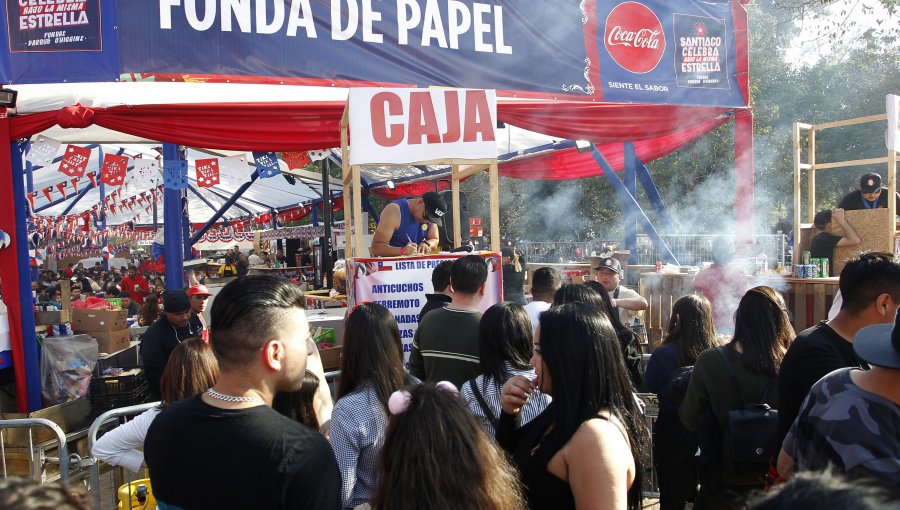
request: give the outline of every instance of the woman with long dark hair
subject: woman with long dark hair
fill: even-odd
[[[158,320],[161,313],[161,310],[159,304],[159,296],[155,293],[151,293],[145,297],[144,303],[139,310],[139,315],[138,324],[141,326],[149,326]]]
[[[203,393],[215,384],[219,375],[219,366],[210,346],[199,338],[188,338],[177,345],[170,355],[160,379],[160,391],[162,399],[158,405],[137,416],[132,420],[106,433],[93,445],[91,454],[101,460],[115,466],[122,466],[133,472],[137,472],[144,463],[144,455],[142,449],[147,431],[155,418],[168,404]]]
[[[501,247],[501,253],[503,280],[503,296],[506,301],[511,301],[522,306],[527,304],[524,292],[524,285],[527,278],[527,267],[523,262],[518,252],[511,247]]]
[[[750,493],[765,486],[768,463],[735,463],[730,447],[729,412],[743,407],[743,398],[749,399],[745,403],[764,403],[777,410],[777,375],[786,350],[795,336],[783,299],[778,292],[768,286],[758,286],[749,290],[742,298],[735,314],[735,330],[732,341],[724,347],[706,350],[696,360],[686,395],[679,411],[680,419],[688,430],[697,430],[700,425],[705,425],[698,437],[704,462],[700,469],[700,490],[695,500],[694,508],[723,510],[743,508]],[[701,424],[700,415],[711,417]]]
[[[463,509],[494,510],[519,510],[523,508],[521,488],[515,471],[499,448],[490,441],[464,406],[451,383],[443,382],[436,384],[425,384],[398,391],[390,399],[391,418],[381,460],[382,481],[374,507],[378,510],[459,510]]]
[[[530,320],[524,309],[516,303],[506,301],[492,306],[483,314],[479,324],[479,354],[481,374],[462,385],[461,395],[469,410],[478,420],[489,437],[493,438],[500,413],[500,394],[503,384],[512,376],[521,375],[529,379],[534,378],[535,373],[529,362],[532,351],[532,333]],[[547,395],[535,393],[521,411],[521,424],[524,425],[544,410],[549,402]]]
[[[607,317],[596,308],[583,303],[568,303],[542,313],[531,362],[537,372],[534,382],[522,376],[513,377],[504,385],[501,397],[502,412],[497,435],[499,443],[511,453],[520,470],[531,509],[603,508],[608,509],[641,509],[642,470],[649,439],[622,356],[617,337]],[[528,424],[516,430],[515,417],[537,389],[554,397],[547,409]]]
[[[692,500],[697,482],[695,455],[698,445],[697,434],[684,428],[678,416],[678,408],[682,401],[691,369],[701,352],[717,346],[715,335],[713,313],[707,298],[695,295],[688,295],[680,298],[674,303],[666,332],[661,344],[651,355],[645,375],[645,391],[657,394],[659,402],[659,414],[653,428],[653,458],[659,484],[661,510],[682,510],[688,500]]]
[[[342,374],[337,401],[334,406],[330,431],[330,439],[342,477],[342,499],[344,508],[351,508],[373,501],[378,488],[379,474],[375,466],[384,443],[388,420],[388,401],[392,393],[401,387],[418,381],[406,374],[403,362],[403,353],[399,329],[391,312],[379,304],[364,303],[355,307],[347,316],[343,344]]]

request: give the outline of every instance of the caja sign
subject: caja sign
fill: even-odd
[[[662,25],[655,13],[643,4],[635,2],[625,2],[612,9],[607,18],[604,43],[607,50],[615,62],[624,69],[639,74],[646,73],[656,68],[665,52],[666,40]]]

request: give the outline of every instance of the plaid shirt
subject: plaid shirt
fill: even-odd
[[[503,383],[497,384],[492,377],[482,374],[474,379],[476,386],[495,419],[499,419],[501,410],[500,401],[500,392]],[[495,437],[495,429],[473,392],[469,380],[460,389],[460,394],[468,409],[476,418],[482,426],[484,430],[491,438]],[[550,396],[537,391],[529,399],[520,412],[521,419],[519,426],[525,425],[544,410],[551,400]],[[513,368],[510,362],[505,362],[505,368],[512,376],[521,375],[531,380],[536,376],[533,368],[523,370]]]

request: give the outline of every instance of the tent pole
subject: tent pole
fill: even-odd
[[[208,188],[208,191],[218,197],[223,199],[227,201],[231,199],[231,196],[225,194],[213,189],[214,188]],[[247,214],[252,216],[254,213],[248,209],[242,206],[236,202],[232,205],[243,211]],[[213,206],[213,207],[215,211],[215,206]]]
[[[637,176],[641,183],[645,191],[650,202],[657,214],[657,218],[662,222],[664,230],[669,231],[673,230],[671,218],[668,213],[664,203],[656,185],[652,177],[644,163],[637,159]]]
[[[19,413],[41,409],[41,387],[31,284],[26,278],[19,276],[28,274],[30,265],[26,223],[26,203],[22,163],[22,154],[16,141],[0,144],[0,161],[5,162],[0,169],[0,229],[8,233],[11,239],[9,246],[0,251],[0,281],[7,290],[2,296],[8,314],[17,406]],[[0,122],[0,135],[10,141],[10,118],[2,118]]]
[[[34,192],[33,171],[33,165],[30,161],[26,161],[25,164],[26,190],[27,193],[26,198]],[[35,267],[31,268],[30,275],[32,281],[37,281],[39,278],[39,269]],[[26,228],[30,230],[33,229],[34,225],[32,219],[29,214],[26,224]],[[26,149],[31,146],[26,145]]]
[[[181,190],[165,186],[164,191],[164,235],[165,281],[167,290],[183,289],[183,251],[181,197]],[[183,161],[179,145],[164,142],[163,147],[164,169],[173,166],[186,176],[186,166],[180,165]]]
[[[627,190],[624,185],[600,151],[594,147],[591,152],[593,157],[617,192],[624,198],[626,207],[626,214],[628,214],[627,208],[632,208],[636,217],[644,230],[654,243],[664,261],[675,264],[679,264],[677,260],[644,213],[634,198]]]
[[[235,192],[217,212],[208,220],[206,224],[197,231],[190,240],[190,244],[193,245],[197,243],[203,236],[222,216],[232,205],[236,205],[236,202],[241,196],[253,183],[259,176],[258,170],[255,170],[251,176],[250,181],[246,182],[239,187]]]
[[[189,215],[189,202],[186,190],[182,190],[181,197],[182,230],[183,246],[183,260],[189,260],[193,259],[192,247],[190,231],[191,227]]]
[[[201,194],[199,192],[193,185],[188,184],[188,189],[192,192],[215,213],[217,211],[216,207],[205,197]]]
[[[99,173],[100,177],[98,185],[100,195],[99,202],[99,215],[101,222],[100,228],[104,233],[106,230],[106,208],[105,204],[106,190],[105,185],[102,180],[102,169],[104,156],[102,147],[98,149],[100,169]],[[107,258],[103,256],[103,248],[108,248],[108,235],[104,234],[102,237],[101,246],[101,266],[104,271],[109,271],[109,263]]]
[[[625,189],[630,193],[631,197],[636,197],[637,187],[636,170],[637,162],[637,158],[634,144],[630,142],[623,143],[624,159],[624,171],[623,173]],[[624,231],[624,235],[626,248],[630,251],[629,260],[630,265],[637,263],[637,219],[632,208],[623,203],[625,212]],[[626,202],[627,198],[623,197]]]

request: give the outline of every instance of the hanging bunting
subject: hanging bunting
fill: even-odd
[[[62,144],[58,141],[40,134],[31,146],[26,159],[35,166],[47,166],[52,164]]]
[[[317,150],[312,150],[307,152],[309,158],[313,161],[318,161],[324,159],[328,156],[330,151],[326,149],[321,149]]]
[[[58,189],[60,194],[61,194],[63,199],[67,198],[67,195],[65,190],[68,184],[64,181],[56,184],[56,188]]]
[[[90,172],[86,174],[90,181],[92,186],[95,187],[97,186],[96,176],[96,172]]]
[[[302,169],[311,162],[309,155],[306,151],[290,151],[282,153],[285,161],[289,169]]]
[[[199,159],[195,160],[196,180],[199,187],[208,188],[220,183],[220,177],[219,162],[218,158],[211,158],[207,159]]]
[[[274,152],[253,152],[253,156],[255,160],[256,167],[260,178],[271,178],[281,174],[279,167],[277,158]]]
[[[113,186],[119,186],[124,183],[127,171],[128,163],[128,156],[111,154],[105,154],[101,170],[100,182]]]
[[[179,190],[187,188],[187,161],[183,160],[165,160],[163,174],[165,189],[175,189]]]
[[[78,193],[78,178],[71,178],[70,181],[76,194]]]
[[[30,193],[26,193],[27,197],[26,197],[29,203],[31,211],[35,208],[36,192],[32,192]]]
[[[63,157],[61,158],[58,170],[63,173],[71,177],[83,177],[90,158],[91,150],[86,148],[81,147],[69,144],[66,148]]]
[[[42,190],[43,194],[44,194],[48,201],[49,202],[53,203],[52,194],[52,187],[47,187],[43,189]]]

